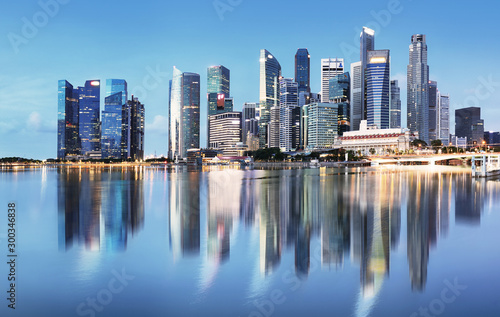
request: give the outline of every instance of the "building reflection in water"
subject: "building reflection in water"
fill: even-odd
[[[74,245],[83,246],[86,250],[97,251],[101,250],[108,251],[124,251],[127,246],[128,235],[133,234],[142,228],[144,221],[144,202],[142,169],[129,169],[112,172],[99,169],[59,169],[58,174],[58,200],[59,246],[60,250],[68,250]]]
[[[201,173],[188,172],[186,173],[173,173],[169,175],[170,179],[169,188],[169,244],[175,259],[188,255],[199,255],[200,251],[200,193]]]

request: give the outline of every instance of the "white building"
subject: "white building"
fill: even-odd
[[[443,95],[440,93],[438,93],[438,118],[437,122],[438,126],[437,129],[438,133],[438,137],[442,142],[443,145],[446,146],[450,143],[450,138],[449,115],[450,117],[449,110],[450,104],[449,95]]]
[[[366,155],[371,155],[370,150],[374,149],[376,154],[387,154],[389,149],[393,151],[405,151],[410,149],[410,142],[415,138],[411,136],[409,129],[394,128],[396,129],[372,129],[368,128],[366,120],[362,120],[360,124],[360,130],[356,131],[344,132],[343,136],[339,138],[337,146],[346,150],[361,151],[361,154]]]
[[[338,105],[329,103],[316,103],[314,104],[304,105],[302,108],[302,136],[305,148],[312,150],[319,149],[329,149],[334,147],[335,141],[338,135]]]
[[[322,103],[329,103],[329,80],[337,75],[344,73],[344,58],[329,58],[327,59],[321,59],[321,99]]]

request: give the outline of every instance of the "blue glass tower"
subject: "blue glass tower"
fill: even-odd
[[[73,87],[67,80],[58,80],[58,130],[57,153],[57,159],[64,159],[69,155],[78,155],[80,151],[79,126],[78,90],[73,88]]]
[[[390,61],[389,50],[375,50],[367,52],[367,62],[365,72],[366,93],[367,107],[367,124],[370,126],[375,126],[380,129],[386,129],[390,128]]]
[[[123,117],[122,112],[127,112],[127,84],[125,80],[119,79],[108,79],[106,82],[106,86],[105,109],[102,114],[102,133],[101,144],[102,158],[113,158],[118,159],[122,158],[122,141],[127,141],[123,139],[128,135],[126,127],[128,122],[123,122],[123,118],[128,119],[127,116]]]
[[[260,92],[259,96],[260,102],[259,140],[259,148],[269,147],[269,124],[271,120],[271,107],[279,107],[279,80],[281,76],[281,68],[280,64],[274,56],[268,51],[263,48],[260,52]]]
[[[79,135],[81,142],[81,154],[85,155],[90,152],[100,151],[100,135],[101,137],[100,128],[100,80],[87,80],[84,87],[79,87]]]
[[[307,49],[303,48],[297,50],[295,57],[295,82],[298,83],[298,93],[302,92],[306,92],[310,93],[310,55]]]
[[[350,107],[350,76],[349,72],[345,72],[330,79],[329,84],[329,94],[330,102],[337,104],[338,108],[338,133],[341,137],[344,132],[350,131],[351,124]]]
[[[233,105],[232,98],[230,98],[230,70],[221,65],[213,66],[207,68],[207,102],[208,106],[207,127],[207,145],[211,144],[210,133],[210,116],[227,112],[233,112]]]

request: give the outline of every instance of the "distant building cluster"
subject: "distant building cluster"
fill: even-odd
[[[58,126],[57,159],[123,159],[142,160],[144,156],[144,130],[145,112],[144,105],[140,103],[138,99],[133,96],[128,101],[127,88],[127,81],[120,79],[108,79],[106,83],[105,102],[104,109],[101,115],[101,84],[100,80],[88,80],[83,87],[74,88],[67,80],[58,81]]]
[[[360,60],[346,66],[344,59],[338,57],[321,59],[321,85],[319,93],[311,92],[311,55],[306,48],[298,49],[295,56],[295,78],[284,77],[278,59],[265,48],[260,51],[260,84],[258,102],[245,102],[241,111],[235,111],[235,103],[230,90],[230,70],[222,65],[207,67],[207,150],[224,155],[267,148],[279,148],[284,152],[325,150],[346,147],[365,151],[373,139],[372,134],[390,136],[378,138],[371,150],[406,150],[411,140],[420,139],[430,145],[439,139],[443,145],[465,144],[469,146],[497,140],[497,134],[484,132],[484,122],[480,117],[480,108],[474,107],[455,110],[455,135],[450,135],[450,96],[440,92],[436,81],[431,80],[427,56],[426,35],[416,34],[411,37],[407,70],[407,130],[401,126],[401,91],[398,80],[391,79],[390,51],[386,49],[375,49],[375,32],[365,26],[360,35]],[[106,82],[105,108],[100,116],[100,80],[87,81],[84,87],[75,88],[65,80],[59,82],[58,159],[77,156],[126,159],[142,159],[144,152],[144,106],[135,98],[127,99],[127,83],[123,80],[111,79]],[[175,67],[169,87],[168,118],[168,157],[173,160],[187,160],[189,150],[200,150],[200,109],[201,105],[200,74],[183,72]],[[407,144],[399,144],[404,139]]]

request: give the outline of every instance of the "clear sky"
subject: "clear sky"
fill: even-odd
[[[56,156],[57,124],[57,81],[64,78],[75,86],[82,86],[86,80],[115,78],[128,80],[129,94],[135,93],[146,106],[146,155],[167,153],[168,80],[172,77],[173,65],[185,72],[195,72],[201,74],[201,145],[206,146],[206,70],[208,66],[221,64],[231,69],[231,93],[235,101],[235,109],[240,111],[244,102],[259,102],[259,51],[265,47],[280,61],[284,77],[294,77],[294,56],[297,48],[308,48],[311,55],[311,83],[313,92],[320,91],[320,58],[343,57],[348,65],[359,60],[359,33],[363,26],[375,28],[375,49],[390,49],[392,79],[399,79],[402,90],[402,121],[406,127],[406,70],[411,34],[427,34],[430,80],[437,80],[440,92],[450,95],[452,111],[463,106],[481,106],[486,130],[500,131],[500,77],[498,55],[500,44],[497,26],[499,3],[493,0],[476,1],[472,3],[422,0],[347,1],[315,0],[302,1],[286,0],[247,0],[135,1],[21,0],[5,2],[0,13],[0,143],[0,156],[19,156],[44,159]],[[40,3],[52,3],[45,12]],[[449,122],[454,132],[454,115]],[[105,91],[103,86],[100,93],[103,100]]]

